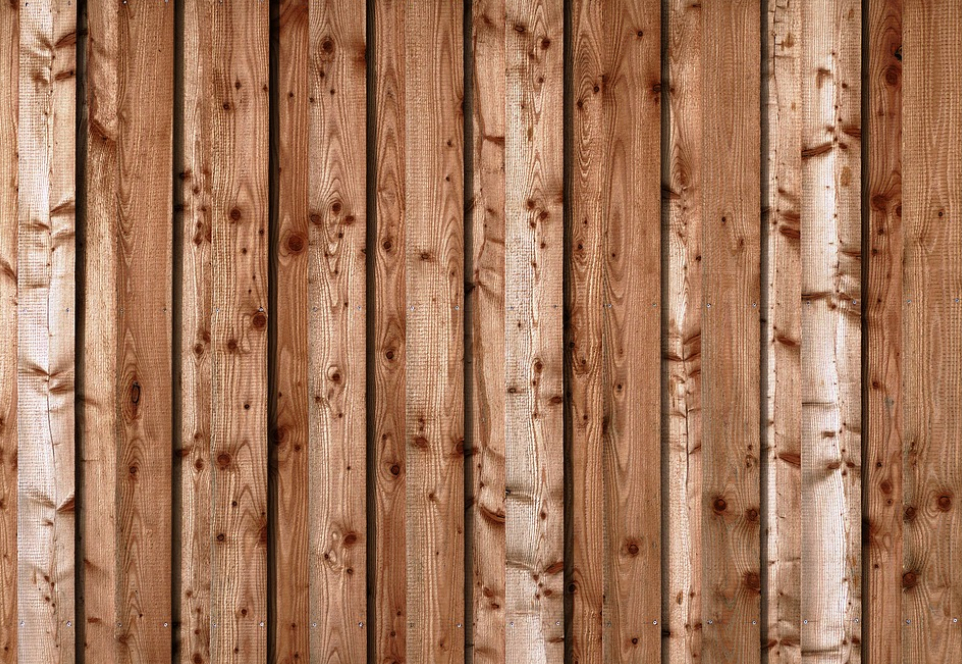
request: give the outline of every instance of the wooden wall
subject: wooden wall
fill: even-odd
[[[12,0],[0,2],[0,664],[321,664],[927,664],[962,661],[962,7],[952,0],[143,0]]]

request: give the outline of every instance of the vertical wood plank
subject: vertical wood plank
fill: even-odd
[[[604,271],[602,141],[604,121],[599,94],[603,63],[602,49],[603,35],[596,31],[604,19],[600,2],[572,2],[571,90],[574,100],[570,170],[571,204],[568,234],[567,348],[569,403],[569,452],[571,516],[571,567],[567,590],[571,597],[570,624],[566,630],[572,663],[599,664],[603,661],[604,543],[604,489],[603,460],[604,378],[603,337]]]
[[[760,6],[753,0],[706,4],[703,14],[704,54],[702,61],[704,182],[703,197],[704,344],[702,413],[704,436],[703,534],[704,538],[704,661],[710,664],[733,662],[748,664],[759,661],[760,580],[759,573],[759,369],[760,222],[759,160]]]
[[[407,156],[405,51],[406,37],[405,1],[384,0],[374,3],[375,105],[375,151],[376,230],[374,339],[375,383],[374,415],[375,485],[375,564],[373,581],[375,614],[375,661],[406,661],[408,631],[406,498],[407,457],[406,440],[406,274],[406,160]]]
[[[801,629],[802,553],[802,412],[801,371],[802,328],[801,240],[802,200],[802,156],[801,51],[806,45],[802,19],[804,1],[781,0],[768,5],[768,117],[768,249],[767,400],[766,498],[767,512],[763,514],[766,545],[768,612],[765,616],[770,664],[796,664],[802,661]]]
[[[866,119],[868,144],[868,243],[866,297],[866,388],[867,436],[863,464],[865,471],[866,543],[865,649],[867,662],[900,661],[902,653],[903,494],[902,381],[903,232],[902,219],[902,0],[872,0],[868,6],[868,115]]]
[[[91,3],[87,5],[85,155],[86,195],[83,219],[85,224],[84,342],[83,481],[84,586],[85,636],[84,652],[88,661],[110,661],[116,658],[117,586],[117,498],[119,473],[117,468],[119,395],[118,385],[119,244],[117,139],[118,135],[119,9],[114,3]]]
[[[213,8],[210,30],[205,37],[210,43],[209,64],[212,68],[211,123],[213,309],[212,324],[213,414],[211,452],[213,466],[212,533],[213,537],[211,606],[212,620],[211,654],[213,662],[238,663],[262,662],[266,657],[267,504],[267,304],[269,85],[269,3],[229,0]]]
[[[211,662],[212,469],[211,446],[213,406],[212,338],[211,323],[213,310],[212,237],[213,214],[212,185],[213,179],[212,118],[217,111],[211,107],[213,71],[208,42],[213,9],[212,2],[183,2],[183,111],[181,143],[183,171],[179,174],[182,230],[181,280],[181,373],[179,377],[181,418],[181,534],[180,663]]]
[[[43,0],[23,9],[20,15],[19,122],[18,353],[18,511],[19,570],[18,575],[19,661],[53,664],[75,660],[74,543],[75,532],[74,423],[75,210],[76,8],[65,0]]]
[[[467,331],[470,363],[465,366],[470,373],[473,469],[468,530],[473,566],[473,642],[470,646],[476,664],[498,664],[505,661],[506,634],[505,435],[507,386],[505,382],[506,327],[505,306],[505,219],[506,25],[504,0],[477,0],[472,3],[473,53],[473,193],[470,250],[470,286],[466,298],[466,316],[472,325]]]
[[[801,650],[806,662],[860,662],[859,618],[861,611],[860,465],[861,461],[861,250],[860,161],[861,144],[860,51],[861,17],[860,4],[852,0],[818,0],[802,7],[802,114],[801,294],[803,299],[801,363],[802,467],[802,611]]]
[[[5,37],[0,46],[0,337],[4,340],[0,346],[0,662],[11,664],[17,660],[17,445],[17,313],[18,173],[19,52],[19,4],[0,5],[0,31]]]
[[[604,67],[598,84],[605,117],[602,172],[605,275],[604,385],[605,563],[605,614],[611,625],[605,643],[605,661],[613,663],[661,661],[661,466],[660,462],[661,440],[661,132],[661,0],[624,0],[606,5],[603,23],[595,28],[603,38]]]
[[[668,23],[668,53],[670,130],[668,147],[670,163],[668,233],[666,239],[669,269],[666,275],[668,299],[667,352],[668,378],[668,419],[667,475],[664,479],[665,504],[669,512],[666,556],[667,586],[663,601],[669,636],[665,643],[670,664],[691,664],[700,658],[703,629],[701,579],[702,469],[701,407],[702,241],[701,223],[702,149],[701,138],[702,112],[701,63],[702,41],[702,3],[689,0],[670,0]]]
[[[506,560],[506,661],[535,663],[562,662],[564,655],[563,535],[564,521],[563,448],[563,213],[563,4],[555,0],[506,0],[505,94],[505,307],[505,411]]]
[[[661,331],[661,247],[660,180],[661,22],[660,3],[639,0],[612,4],[576,3],[574,9],[575,162],[577,172],[573,178],[572,277],[571,296],[574,399],[572,461],[575,478],[575,602],[574,657],[592,661],[620,662],[660,658],[661,483],[660,466],[650,461],[660,456],[660,395]],[[577,575],[584,575],[586,593],[578,584]]]
[[[962,496],[962,359],[962,293],[962,141],[962,70],[956,64],[962,60],[962,5],[943,1],[927,3],[907,3],[904,21],[904,168],[903,335],[903,437],[905,525],[902,609],[904,618],[902,658],[908,663],[952,660],[962,651],[962,629],[956,621],[962,619],[962,551],[958,535],[962,527],[958,502]]]
[[[120,9],[119,38],[117,188],[120,276],[118,282],[119,360],[117,380],[120,422],[118,508],[118,661],[145,662],[171,658],[170,620],[171,522],[171,369],[172,198],[171,193],[173,65],[173,5],[160,3],[126,4]]]
[[[309,453],[308,316],[309,152],[302,147],[310,145],[309,38],[309,3],[305,0],[285,0],[280,3],[277,30],[278,67],[276,158],[277,223],[276,254],[270,258],[277,263],[271,288],[277,317],[272,400],[272,441],[276,449],[276,473],[277,509],[274,524],[276,610],[273,661],[277,664],[292,664],[309,659],[310,632],[309,495]]]
[[[310,398],[310,514],[311,612],[318,624],[311,637],[311,658],[317,661],[360,662],[366,660],[366,412],[365,408],[366,352],[366,257],[366,26],[364,5],[341,0],[316,4],[310,13],[310,134],[309,162],[310,250],[308,263],[309,301],[313,311],[308,327],[309,341],[308,381]]]
[[[405,130],[406,142],[405,213],[411,222],[405,226],[407,328],[406,438],[407,448],[407,572],[409,633],[407,659],[410,663],[463,661],[463,537],[463,291],[463,100],[462,7],[458,4],[416,0],[405,5]]]

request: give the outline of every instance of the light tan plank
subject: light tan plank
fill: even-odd
[[[763,536],[767,538],[767,572],[768,612],[764,618],[768,632],[770,664],[797,664],[802,661],[801,641],[802,461],[802,435],[801,356],[802,340],[801,261],[802,155],[801,55],[803,48],[802,3],[798,0],[779,0],[768,4],[768,135],[768,262],[767,397],[766,506]]]
[[[904,540],[902,661],[908,664],[952,661],[962,649],[962,614],[962,557],[960,507],[962,492],[962,308],[962,156],[962,69],[957,65],[962,59],[962,7],[957,2],[945,1],[906,3],[902,55],[904,62],[904,110],[903,133],[904,166],[903,333],[903,377]]]
[[[18,284],[19,319],[18,324],[19,550],[19,662],[53,664],[75,660],[74,541],[75,533],[74,422],[75,213],[76,9],[65,0],[41,0],[24,7],[20,15],[19,212]]]
[[[308,380],[310,401],[310,513],[311,613],[318,626],[311,631],[311,659],[326,662],[358,662],[366,660],[367,637],[366,584],[366,340],[366,257],[366,118],[365,13],[363,5],[339,0],[314,5],[310,12],[310,121],[309,200],[310,214],[308,275],[310,307]]]
[[[801,611],[803,619],[801,646],[804,662],[860,662],[859,626],[854,622],[861,614],[860,468],[861,454],[861,229],[860,198],[861,148],[860,47],[861,17],[860,4],[852,0],[820,0],[803,5],[801,39],[802,136],[801,285],[803,302],[801,359],[802,485]]]

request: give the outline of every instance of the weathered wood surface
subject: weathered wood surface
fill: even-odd
[[[57,664],[75,661],[75,465],[74,461],[76,205],[75,146],[77,19],[69,0],[42,0],[20,10],[19,73],[19,129],[18,133],[19,181],[17,276],[18,307],[17,454],[18,487],[18,661]]]
[[[962,44],[957,37],[962,27],[962,5],[944,1],[927,3],[906,3],[903,24],[902,56],[904,60],[902,255],[902,433],[904,469],[904,562],[902,578],[902,660],[910,664],[958,659],[962,648],[962,559],[960,499],[962,492],[962,226],[962,70],[955,64],[962,60]]]
[[[5,664],[16,661],[18,649],[17,601],[18,585],[18,542],[17,538],[18,490],[17,458],[18,448],[17,419],[18,350],[16,340],[18,336],[17,301],[18,237],[18,124],[19,102],[19,6],[8,3],[0,6],[0,31],[5,37],[0,45],[0,338],[7,342],[0,342],[0,661]]]
[[[211,661],[237,664],[261,662],[267,658],[267,402],[268,270],[269,4],[227,0],[209,11],[204,40],[204,64],[211,68],[211,87],[204,98],[210,124],[212,306],[211,318],[212,406],[210,461],[212,465],[211,532]]]
[[[661,585],[644,583],[650,569],[661,569],[661,466],[649,460],[661,457],[661,206],[660,202],[661,38],[661,2],[634,0],[601,5],[580,1],[573,6],[574,55],[573,70],[574,128],[571,229],[570,344],[570,374],[579,383],[572,411],[572,449],[585,448],[572,458],[575,532],[573,574],[591,581],[575,589],[572,650],[580,662],[654,661],[661,657]]]
[[[308,303],[312,311],[308,324],[309,463],[310,599],[312,621],[310,660],[324,662],[353,662],[366,660],[367,639],[366,564],[366,349],[365,342],[366,320],[366,121],[365,11],[354,3],[340,0],[309,6],[310,16],[308,91],[310,95],[308,205],[309,212]]]
[[[868,114],[864,128],[867,145],[867,204],[866,253],[867,271],[866,294],[865,383],[862,390],[866,400],[867,428],[863,465],[867,533],[863,533],[865,548],[864,642],[867,662],[900,660],[902,648],[903,496],[903,288],[902,116],[903,112],[902,74],[903,0],[873,0],[869,5],[867,38],[869,45],[867,78]]]
[[[276,171],[272,174],[276,195],[271,281],[275,335],[272,357],[270,417],[275,506],[271,512],[274,553],[274,613],[272,656],[277,664],[295,664],[309,659],[311,634],[309,540],[310,475],[308,358],[309,354],[308,318],[309,312],[308,279],[310,209],[309,204],[310,151],[302,149],[310,141],[310,8],[307,0],[285,0],[276,6],[276,101]]]
[[[962,428],[962,124],[962,9],[948,0],[791,0],[708,2],[693,0],[478,0],[469,5],[429,2],[91,2],[19,0],[0,10],[0,662],[454,662],[779,662],[920,662],[957,660],[962,650],[962,578],[959,558]]]
[[[703,578],[703,661],[712,664],[725,662],[754,663],[760,659],[760,441],[759,427],[760,343],[760,126],[759,107],[760,73],[760,5],[752,0],[739,0],[729,3],[706,3],[702,9],[702,181],[703,287],[702,360]]]

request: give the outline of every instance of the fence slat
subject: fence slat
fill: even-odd
[[[861,455],[861,270],[860,157],[861,150],[860,47],[861,15],[859,3],[852,0],[820,0],[802,6],[801,107],[802,167],[801,238],[802,339],[801,356],[802,516],[801,581],[802,653],[817,653],[818,662],[860,662],[860,651],[861,537],[861,484],[859,474]]]
[[[375,547],[373,579],[375,621],[375,661],[407,661],[407,637],[408,633],[406,491],[408,466],[406,429],[407,349],[406,262],[407,255],[406,218],[407,127],[406,114],[406,3],[399,0],[374,2],[375,106],[375,145],[369,146],[375,153],[376,230],[377,234],[374,279],[374,408],[374,445]]]
[[[308,264],[309,302],[313,310],[308,327],[309,349],[310,438],[311,612],[318,625],[311,633],[311,657],[317,661],[363,661],[366,657],[367,632],[366,589],[366,411],[365,407],[366,257],[366,26],[364,6],[344,0],[335,0],[310,7],[310,56],[309,87],[311,98],[309,160],[310,252]]]
[[[902,650],[903,497],[902,374],[903,231],[902,226],[902,0],[874,0],[868,4],[869,70],[867,74],[868,114],[866,118],[868,214],[866,305],[866,394],[867,434],[862,468],[865,472],[866,541],[865,646],[867,662],[899,661]]]
[[[532,664],[564,661],[563,531],[564,527],[563,443],[563,295],[562,284],[564,243],[563,204],[563,4],[555,0],[506,0],[505,96],[505,259],[505,391],[506,573],[506,660]]]
[[[573,9],[574,51],[574,123],[572,245],[570,249],[573,264],[570,307],[586,325],[573,324],[570,335],[577,349],[570,374],[578,382],[585,373],[578,404],[574,410],[572,455],[586,455],[571,465],[576,478],[574,520],[591,529],[592,542],[578,543],[581,528],[575,527],[574,570],[593,580],[584,598],[577,598],[583,588],[576,586],[575,634],[584,634],[583,644],[574,643],[575,656],[608,663],[661,658],[661,465],[650,461],[661,453],[661,202],[660,191],[661,3],[641,0],[604,4],[576,3]]]
[[[763,618],[772,647],[768,653],[771,664],[794,664],[801,661],[801,656],[802,444],[801,350],[802,346],[801,254],[802,176],[802,105],[798,103],[801,90],[801,53],[806,46],[802,32],[802,2],[771,2],[768,8],[768,100],[768,178],[768,252],[767,399],[768,419],[766,459],[766,505],[763,524],[768,539],[765,584],[768,595],[768,613]]]
[[[751,0],[706,4],[703,9],[703,198],[704,345],[702,419],[704,435],[703,536],[704,662],[749,664],[759,661],[760,582],[759,557],[759,316],[760,308],[759,73],[760,5]]]
[[[183,2],[183,94],[179,161],[182,169],[178,175],[180,185],[181,315],[179,397],[181,416],[180,443],[180,590],[179,661],[183,664],[211,661],[212,480],[211,434],[214,402],[212,356],[213,270],[212,263],[213,213],[212,188],[213,184],[212,117],[217,111],[211,108],[213,69],[208,52],[212,4],[204,2]]]
[[[470,466],[467,471],[471,479],[466,543],[473,575],[469,609],[473,616],[473,641],[469,647],[476,664],[498,664],[505,661],[506,553],[505,526],[505,411],[507,392],[505,380],[505,217],[506,25],[504,0],[479,0],[472,3],[473,117],[472,173],[474,183],[466,278],[471,283],[466,295],[467,344],[465,369],[469,372]]]
[[[171,190],[174,9],[170,4],[151,3],[140,6],[121,5],[119,22],[118,133],[117,137],[119,262],[118,289],[118,380],[119,419],[117,536],[118,540],[118,660],[123,662],[158,661],[170,658],[171,585],[171,511],[156,506],[171,504],[171,340],[172,202]]]
[[[906,3],[904,22],[904,199],[902,215],[904,226],[903,270],[903,366],[904,552],[902,608],[904,620],[902,658],[908,664],[956,659],[962,651],[962,621],[962,520],[958,501],[962,498],[962,305],[962,125],[958,120],[962,111],[962,45],[957,37],[962,28],[962,5],[945,0],[931,3]]]
[[[19,578],[19,662],[54,664],[75,661],[74,541],[75,537],[74,414],[75,386],[75,208],[76,10],[65,0],[41,0],[23,8],[20,14],[19,186],[18,291],[18,449],[19,491],[18,502]]]
[[[236,664],[260,662],[267,657],[267,381],[268,233],[269,51],[269,4],[231,0],[213,7],[209,29],[204,34],[208,45],[206,65],[212,68],[212,86],[207,99],[211,125],[213,307],[211,336],[213,381],[213,413],[211,455],[213,466],[212,531],[211,661]]]
[[[0,559],[3,563],[0,573],[0,663],[11,664],[16,661],[18,649],[17,587],[17,510],[17,448],[18,444],[17,425],[17,314],[18,172],[19,52],[19,5],[7,4],[0,6],[0,31],[5,37],[0,45],[0,339],[6,340],[0,344],[0,504]]]
[[[407,371],[406,410],[407,476],[408,661],[446,663],[464,661],[463,553],[464,528],[463,489],[463,220],[464,216],[462,103],[463,99],[462,7],[457,4],[416,0],[406,5],[404,57],[406,154],[405,201],[406,231]]]
[[[277,9],[277,86],[275,93],[277,120],[276,148],[277,170],[273,173],[277,204],[271,291],[274,302],[276,341],[273,351],[271,421],[275,460],[276,512],[272,513],[275,568],[272,572],[276,594],[271,600],[275,605],[273,654],[278,664],[297,664],[308,659],[311,635],[309,537],[309,442],[308,323],[309,164],[310,152],[302,147],[310,144],[309,39],[309,3],[305,0],[284,0]]]
[[[669,151],[669,224],[662,240],[667,255],[667,271],[663,278],[667,283],[668,316],[666,348],[668,381],[667,446],[666,475],[663,479],[663,509],[668,510],[666,548],[663,561],[667,568],[663,602],[669,637],[664,643],[670,664],[691,664],[700,656],[702,639],[701,548],[702,499],[701,372],[702,276],[701,268],[702,148],[701,139],[702,105],[701,73],[702,7],[686,0],[671,0],[668,19],[667,50],[668,83],[662,85],[670,105],[669,140],[661,149]]]

